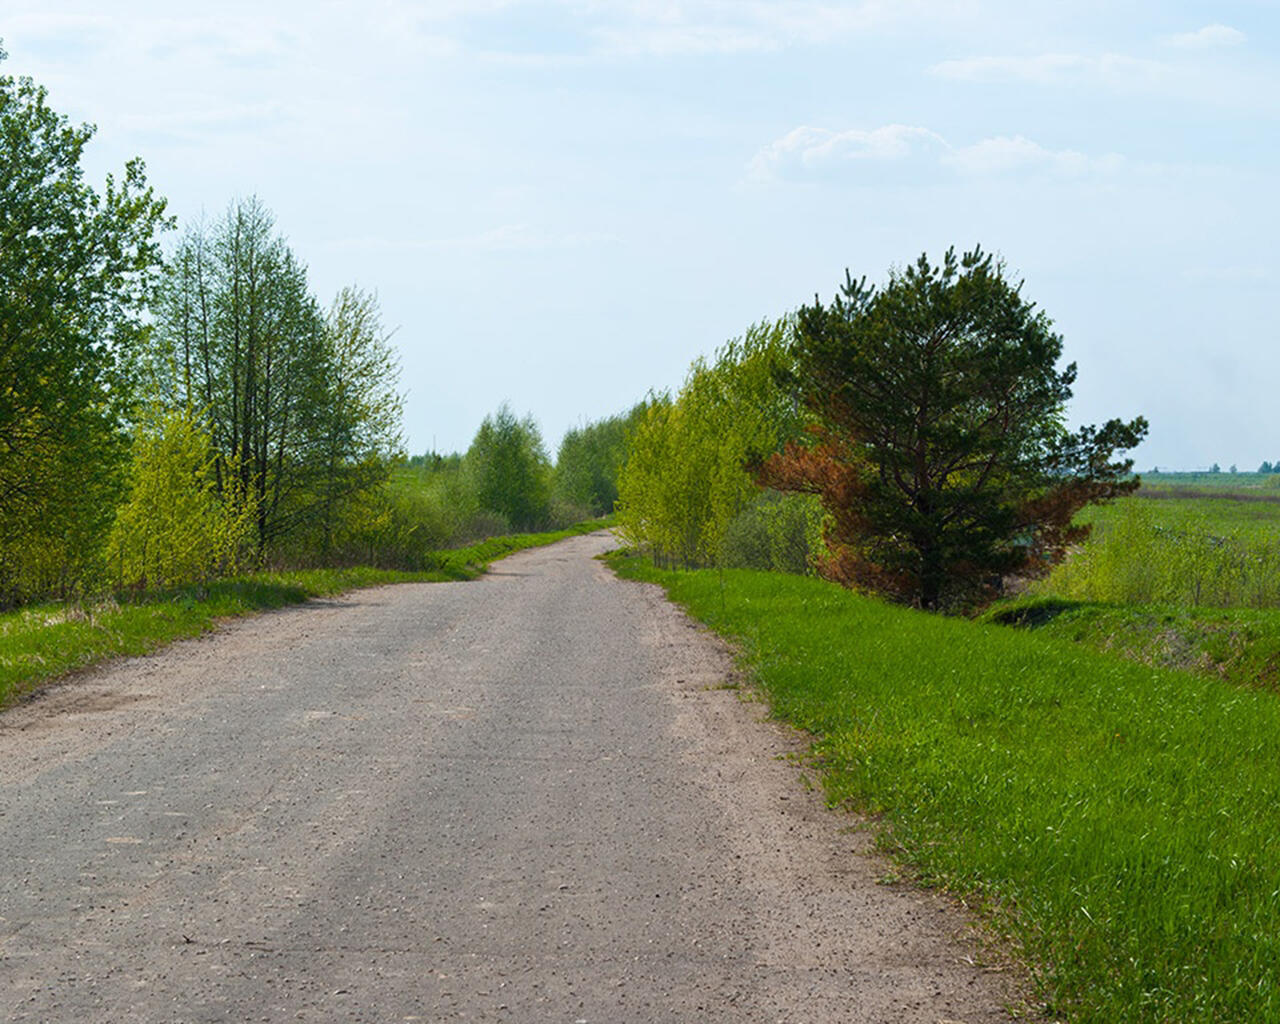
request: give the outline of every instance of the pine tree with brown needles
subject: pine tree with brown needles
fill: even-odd
[[[952,248],[936,266],[923,255],[914,265],[893,272],[880,290],[846,274],[845,286],[829,306],[816,301],[798,311],[794,368],[786,381],[812,418],[806,437],[756,465],[757,482],[776,489],[817,494],[828,513],[828,555],[819,568],[829,578],[928,609],[969,605],[995,596],[1004,576],[1042,574],[1088,533],[1072,519],[1083,506],[1129,493],[1137,486],[1130,460],[1116,459],[1116,452],[1136,446],[1148,430],[1143,418],[1068,431],[1063,422],[1077,367],[1057,368],[1063,345],[1048,319],[1005,278],[1003,265],[977,248],[958,257]]]

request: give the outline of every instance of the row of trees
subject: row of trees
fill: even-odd
[[[27,78],[0,77],[0,605],[112,583],[143,585],[210,573],[247,558],[260,563],[305,548],[322,552],[334,546],[350,505],[383,484],[400,446],[397,369],[373,296],[348,288],[324,311],[310,293],[304,267],[276,232],[269,212],[255,199],[235,203],[221,221],[188,229],[171,260],[163,260],[159,238],[174,225],[135,159],[99,193],[84,181],[81,160],[94,129],[74,126],[48,106],[45,90]]]
[[[164,407],[200,411],[215,453],[213,485],[218,498],[229,505],[253,508],[254,547],[260,560],[280,546],[307,547],[327,556],[336,544],[344,502],[385,482],[391,460],[400,452],[401,399],[397,391],[399,370],[373,296],[354,288],[343,288],[326,312],[308,290],[305,269],[275,230],[272,215],[257,199],[235,202],[220,222],[189,227],[168,267],[157,305],[157,325],[146,346],[147,388]]]
[[[761,494],[749,466],[762,453],[774,452],[799,433],[803,422],[797,404],[779,381],[792,367],[793,319],[758,324],[720,349],[711,361],[696,360],[677,395],[652,395],[634,424],[619,484],[619,525],[629,542],[646,546],[660,562],[690,566],[711,564],[803,569],[816,540],[818,517],[814,502],[782,502],[777,495]]]
[[[483,422],[468,452],[414,467],[401,464],[399,369],[374,296],[348,287],[323,307],[309,288],[305,266],[277,230],[271,212],[255,198],[234,202],[222,217],[188,226],[165,260],[159,239],[175,226],[136,160],[98,193],[84,181],[80,162],[94,129],[74,126],[48,106],[45,91],[28,79],[0,77],[0,606],[112,586],[148,587],[204,578],[263,563],[314,564],[364,562],[415,568],[432,549],[503,531],[541,528],[612,510],[629,416],[612,417],[568,432],[553,467],[536,423],[504,406]]]
[[[621,518],[627,536],[663,557],[691,564],[727,563],[729,526],[754,500],[778,501],[774,492],[811,496],[823,509],[823,544],[812,564],[828,578],[930,609],[962,606],[991,597],[1010,574],[1035,575],[1046,570],[1088,531],[1073,521],[1082,506],[1128,493],[1137,486],[1130,461],[1115,454],[1138,444],[1148,428],[1143,418],[1068,431],[1064,415],[1076,374],[1074,363],[1059,369],[1063,340],[990,255],[976,250],[891,271],[882,289],[849,277],[833,301],[805,306],[793,317],[753,331],[721,352],[712,365],[697,361],[677,398],[657,397],[633,438],[621,485]]]
[[[644,410],[640,405],[628,413],[607,417],[567,431],[552,464],[537,423],[530,414],[520,418],[505,403],[493,414],[485,418],[459,465],[464,481],[473,489],[478,509],[498,518],[503,528],[523,531],[543,529],[612,513],[618,496],[618,478],[627,454],[627,437]]]

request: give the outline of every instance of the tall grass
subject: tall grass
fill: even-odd
[[[1180,672],[1157,670],[1032,634],[885,605],[811,578],[742,571],[669,573],[615,559],[624,574],[658,580],[698,618],[742,642],[745,660],[761,683],[776,715],[814,733],[830,800],[881,815],[882,843],[917,870],[920,879],[976,896],[1024,950],[1051,1011],[1078,1023],[1280,1021],[1280,757],[1280,703],[1275,696]]]
[[[1139,604],[1168,604],[1215,607],[1280,608],[1280,541],[1276,532],[1277,512],[1264,505],[1265,520],[1249,509],[1258,525],[1228,525],[1198,501],[1156,502],[1134,497],[1095,516],[1093,534],[1085,545],[1032,589],[1036,594],[1073,600]]]

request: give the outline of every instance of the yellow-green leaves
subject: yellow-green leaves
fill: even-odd
[[[776,370],[786,367],[791,321],[783,320],[754,326],[741,338],[730,341],[716,355],[715,362],[695,361],[676,399],[663,395],[652,399],[631,435],[625,467],[619,482],[619,525],[628,542],[649,547],[660,558],[694,566],[718,563],[729,524],[751,503],[759,491],[745,466],[753,459],[772,453],[797,429],[796,411],[776,381]]]
[[[218,463],[208,434],[190,412],[168,412],[157,416],[152,424],[140,430],[135,438],[129,476],[129,497],[117,512],[108,543],[108,564],[119,584],[142,588],[199,582],[233,571],[253,527],[255,506],[249,496],[240,496],[233,483],[224,488],[220,500],[217,485]]]

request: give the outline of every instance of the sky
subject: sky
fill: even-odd
[[[690,363],[756,323],[834,294],[846,271],[882,282],[890,267],[978,244],[1000,255],[1026,295],[1052,318],[1080,372],[1069,414],[1073,425],[1145,414],[1152,430],[1135,455],[1139,469],[1238,465],[1242,471],[1280,458],[1280,332],[1273,302],[1280,287],[1280,5],[1273,0],[849,0],[382,0],[187,4],[139,1],[4,0],[0,15],[6,73],[36,78],[59,113],[98,126],[85,160],[91,183],[138,155],[180,223],[220,216],[237,197],[257,196],[272,211],[323,304],[349,283],[376,292],[401,360],[408,451],[464,451],[483,418],[503,402],[538,419],[552,455],[566,429],[626,410],[649,391],[679,387]]]

